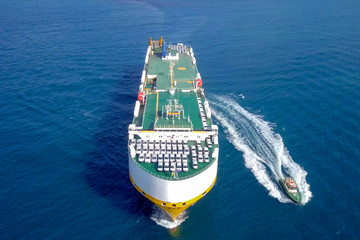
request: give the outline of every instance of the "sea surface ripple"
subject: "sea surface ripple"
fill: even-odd
[[[352,0],[287,1],[273,0],[213,1],[87,0],[69,1],[22,0],[14,1],[0,0],[0,239],[285,239],[360,239],[360,193],[357,185],[360,181],[360,1]],[[219,167],[216,185],[207,196],[190,208],[174,226],[166,222],[157,209],[138,193],[130,183],[128,174],[127,129],[132,117],[149,37],[157,40],[161,35],[169,42],[182,42],[192,45],[207,96],[213,109],[214,120],[219,126]],[[301,205],[289,204],[275,181],[282,173],[295,176],[300,185],[303,201]]]

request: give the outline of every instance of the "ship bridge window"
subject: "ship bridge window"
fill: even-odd
[[[181,205],[185,206],[186,204],[186,202],[185,202]]]
[[[172,207],[175,208],[176,208],[176,204],[173,204]]]
[[[162,206],[166,206],[166,205],[163,201]]]

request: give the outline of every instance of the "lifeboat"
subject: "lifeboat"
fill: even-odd
[[[138,99],[140,102],[144,102],[145,96],[145,92],[143,91],[139,91],[138,94]]]
[[[202,79],[201,78],[197,78],[195,81],[196,88],[197,87],[201,87],[202,85]]]

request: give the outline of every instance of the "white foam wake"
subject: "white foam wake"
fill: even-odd
[[[171,219],[164,211],[155,205],[153,205],[153,212],[151,216],[151,219],[161,226],[168,229],[173,229],[177,227],[188,218],[186,211],[183,212],[176,218],[174,222]]]
[[[312,195],[310,190],[310,186],[306,181],[307,172],[299,165],[293,161],[286,148],[280,135],[274,132],[271,123],[267,122],[260,116],[250,113],[243,108],[232,98],[221,96],[211,96],[210,99],[214,117],[217,119],[226,132],[228,140],[234,145],[236,149],[242,152],[246,167],[250,169],[258,181],[269,191],[269,195],[277,199],[281,202],[291,202],[283,193],[280,188],[277,180],[284,177],[282,169],[288,175],[292,176],[297,183],[302,199],[302,204],[306,204],[310,199]]]

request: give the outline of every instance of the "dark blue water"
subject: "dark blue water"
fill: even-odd
[[[12,1],[0,0],[0,239],[170,239],[174,237],[183,239],[360,239],[360,233],[360,161],[360,2],[355,0],[301,1],[262,0],[226,1],[132,1],[102,0],[56,1],[26,0]],[[186,212],[186,219],[173,234],[160,225],[152,205],[133,189],[128,178],[127,153],[127,126],[131,120],[149,37],[158,38],[162,35],[169,41],[180,41],[193,46],[207,95],[213,107],[215,118],[220,127],[220,155],[218,180],[212,192]],[[287,202],[275,182],[280,168],[282,172],[292,174],[298,179],[304,201],[300,206]]]

